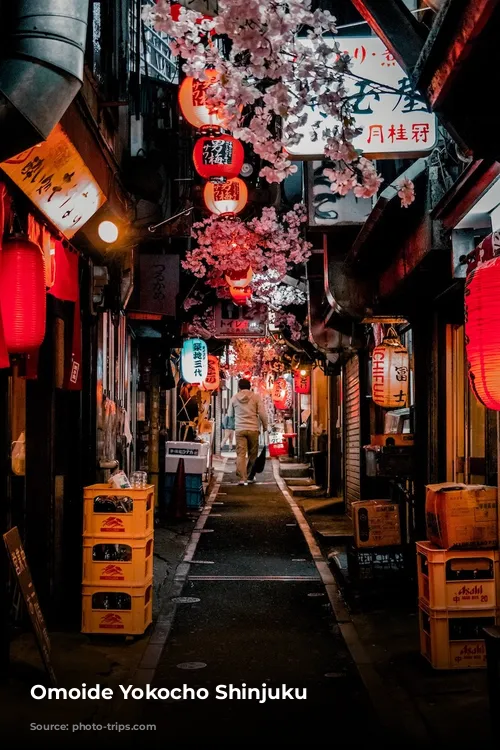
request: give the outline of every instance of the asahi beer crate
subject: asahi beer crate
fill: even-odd
[[[115,584],[109,587],[97,586],[83,586],[82,627],[82,633],[95,634],[134,635],[142,635],[152,621],[152,580],[144,587],[132,587]]]
[[[143,488],[129,488],[123,489],[111,488],[106,484],[96,484],[84,488],[84,528],[83,532],[85,536],[102,536],[130,538],[144,538],[154,531],[154,485],[149,485]]]
[[[355,547],[360,548],[388,547],[401,545],[401,535],[399,505],[389,500],[368,500],[352,502],[352,509],[354,524],[354,533]]]
[[[494,626],[498,621],[498,609],[445,611],[446,610],[432,610],[421,600],[419,606],[420,643],[421,654],[427,659],[434,669],[440,670],[463,669],[481,669],[486,667],[486,651],[483,628]]]
[[[427,541],[416,544],[417,554],[418,589],[419,598],[431,609],[489,609],[500,605],[499,589],[500,585],[500,552],[496,550],[444,550]]]
[[[133,586],[145,586],[153,577],[153,554],[154,546],[153,533],[147,537],[140,539],[115,537],[110,539],[90,536],[83,539],[83,584],[98,586],[102,585],[109,586],[115,584]]]

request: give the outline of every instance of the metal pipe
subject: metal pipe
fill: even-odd
[[[45,140],[53,128],[59,121],[81,87],[83,80],[84,52],[86,43],[89,0],[18,0],[13,11],[14,18],[9,50],[5,59],[0,62],[0,129],[10,137],[3,138],[0,147],[0,161],[4,161]]]
[[[192,206],[180,212],[169,218],[162,221],[157,224],[148,226],[148,232],[154,232],[158,228],[163,225],[179,217],[192,211],[195,208]]]

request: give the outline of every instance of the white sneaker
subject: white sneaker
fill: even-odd
[[[240,481],[238,483],[239,486],[247,486],[248,482]]]
[[[253,483],[257,482],[256,481],[256,480],[254,477],[253,479],[249,479],[248,482],[248,484]]]

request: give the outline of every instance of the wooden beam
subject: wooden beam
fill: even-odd
[[[446,0],[436,17],[413,73],[414,84],[426,97],[434,110],[440,109],[444,100],[454,85],[456,75],[478,42],[478,37],[499,6],[500,0],[463,0],[459,3],[454,0]]]
[[[409,73],[413,70],[421,54],[425,40],[426,30],[418,22],[401,0],[351,0],[354,6],[376,34],[386,45],[388,49],[402,67]]]

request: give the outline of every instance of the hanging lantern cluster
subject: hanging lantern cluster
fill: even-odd
[[[402,345],[395,329],[391,326],[382,343],[374,348],[372,355],[372,397],[375,404],[387,409],[407,407],[408,399],[409,367],[409,357],[407,349]]]
[[[311,379],[310,375],[307,370],[303,369],[298,369],[294,371],[294,389],[295,393],[300,394],[309,394],[311,387]]]
[[[292,389],[290,384],[287,379],[280,377],[275,380],[273,387],[272,400],[276,409],[281,410],[286,410],[292,407]]]
[[[46,290],[44,258],[40,246],[23,235],[14,235],[3,242],[0,269],[0,303],[6,349],[11,354],[26,354],[37,350],[41,345],[45,336],[46,320]]]
[[[207,379],[208,371],[208,354],[206,342],[201,339],[194,338],[186,340],[183,345],[181,353],[181,374],[184,381],[190,384],[201,384]]]
[[[469,382],[474,393],[478,399],[485,407],[500,412],[500,258],[496,257],[477,266],[467,277],[465,291],[465,335]]]

